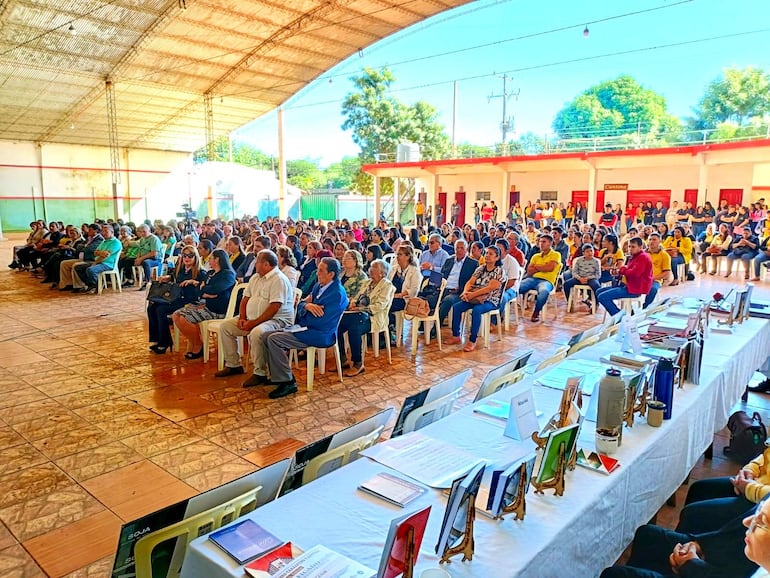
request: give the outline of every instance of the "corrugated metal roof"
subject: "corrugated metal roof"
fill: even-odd
[[[237,0],[0,0],[0,138],[5,140],[70,143],[109,146],[105,81],[113,81],[117,115],[118,141],[121,147],[192,151],[205,144],[204,95],[212,95],[215,136],[224,135],[277,107],[321,74],[355,52],[395,32],[469,0],[313,0],[269,1]]]

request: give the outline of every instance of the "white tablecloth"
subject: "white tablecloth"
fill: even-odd
[[[729,335],[713,333],[707,338],[701,384],[676,391],[672,417],[660,428],[650,428],[642,419],[625,432],[617,457],[623,465],[608,477],[580,468],[567,474],[565,496],[527,494],[527,519],[495,521],[479,514],[475,528],[476,551],[472,562],[455,561],[444,568],[456,577],[532,577],[595,576],[617,559],[638,526],[647,522],[682,482],[713,438],[713,433],[725,426],[730,410],[752,374],[770,352],[770,322],[751,318]],[[356,490],[359,484],[386,468],[365,457],[261,508],[248,515],[281,538],[306,549],[320,543],[373,568],[377,569],[391,519],[406,511]],[[499,465],[533,451],[532,442],[518,442],[502,436],[503,425],[474,413],[469,406],[420,431]],[[244,577],[242,568],[204,537],[191,542],[182,573],[183,578]],[[418,562],[418,570],[438,565],[434,549],[446,503],[445,497],[437,490],[431,490],[407,507],[408,512],[431,504],[433,508]],[[556,410],[562,392],[535,386],[536,407],[544,413],[541,424]],[[577,357],[593,359],[618,348],[616,343],[608,341],[577,353]],[[586,422],[578,445],[593,449],[593,423]],[[498,399],[510,397],[510,390],[496,393]]]

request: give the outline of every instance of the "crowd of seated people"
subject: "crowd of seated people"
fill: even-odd
[[[354,317],[371,317],[373,331],[387,325],[393,343],[397,342],[396,317],[423,288],[423,280],[432,276],[447,280],[443,300],[437,304],[442,325],[452,312],[453,325],[459,324],[463,311],[470,311],[471,331],[463,349],[474,350],[482,315],[496,307],[503,318],[507,305],[523,293],[533,300],[532,322],[540,321],[541,311],[552,292],[563,289],[567,298],[576,285],[587,285],[595,293],[596,301],[611,313],[618,311],[618,299],[642,296],[647,307],[661,288],[692,278],[691,263],[701,262],[703,272],[716,256],[726,257],[728,276],[735,261],[742,261],[745,275],[758,280],[761,266],[770,260],[767,221],[758,209],[746,213],[726,206],[705,223],[687,208],[642,210],[626,221],[627,231],[619,238],[619,216],[611,220],[612,205],[606,209],[605,225],[582,222],[582,207],[541,215],[540,219],[524,220],[533,208],[514,208],[507,223],[486,219],[472,225],[443,223],[439,228],[426,225],[405,230],[400,224],[371,226],[366,220],[351,222],[345,219],[332,222],[268,219],[263,222],[251,216],[226,222],[207,218],[199,221],[126,223],[109,221],[75,226],[34,221],[25,243],[14,248],[13,269],[31,271],[54,289],[84,293],[95,293],[98,274],[117,265],[125,287],[134,284],[136,271],[142,271],[142,288],[161,273],[161,264],[167,261],[167,279],[185,288],[177,301],[149,307],[151,350],[161,355],[171,347],[169,323],[173,322],[188,341],[186,356],[192,360],[203,356],[199,322],[224,317],[235,283],[249,283],[260,274],[257,256],[266,250],[277,257],[276,270],[301,292],[303,300],[311,299],[321,280],[319,267],[330,258],[338,264],[332,275],[340,283],[351,312],[366,312]],[[393,291],[387,311],[363,303],[371,300],[372,280],[380,274]],[[363,373],[363,359],[356,350],[351,350],[350,374]],[[367,323],[354,327],[348,319],[341,326],[354,338]],[[460,327],[452,327],[451,343],[461,336]]]

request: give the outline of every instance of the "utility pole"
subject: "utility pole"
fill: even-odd
[[[502,98],[502,120],[500,125],[502,137],[502,143],[504,150],[506,147],[508,133],[513,131],[514,122],[513,117],[509,117],[507,111],[507,101],[512,96],[517,97],[520,93],[520,89],[508,91],[507,86],[507,80],[512,79],[506,73],[499,77],[502,78],[503,84],[503,89],[501,94],[491,94],[488,98],[488,103],[494,98]]]

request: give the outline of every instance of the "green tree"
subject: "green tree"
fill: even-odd
[[[271,156],[246,143],[239,142],[234,140],[232,143],[232,158],[233,162],[258,169],[265,170],[274,170],[278,162],[273,160]],[[229,162],[230,158],[230,144],[228,136],[223,136],[218,138],[214,142],[214,156],[213,161],[222,162]],[[197,164],[207,162],[207,147],[205,146],[193,152],[193,161]]]
[[[667,112],[665,98],[661,95],[640,85],[635,79],[626,75],[622,75],[615,79],[606,81],[591,87],[579,95],[558,113],[553,122],[554,131],[563,139],[610,137],[620,136],[634,133],[672,139],[678,137],[681,131],[680,121]]]
[[[362,163],[375,162],[381,154],[394,159],[398,143],[413,142],[419,144],[423,158],[442,158],[448,155],[451,147],[443,125],[438,122],[436,109],[430,104],[423,102],[407,105],[387,94],[396,78],[388,68],[377,70],[366,68],[360,76],[350,77],[355,89],[346,95],[342,105],[342,114],[345,118],[341,128],[351,131],[353,140],[360,148],[359,158]],[[358,191],[367,194],[371,191],[371,178],[366,175],[356,178]],[[386,180],[383,185],[387,188],[391,184]]]
[[[725,69],[721,75],[709,84],[694,111],[696,116],[690,121],[694,129],[716,129],[723,123],[729,123],[737,127],[745,127],[765,120],[770,113],[770,74],[752,67],[741,69]]]
[[[341,189],[356,190],[356,177],[361,171],[361,161],[358,157],[345,156],[341,161],[329,164],[325,172],[328,186],[332,188]]]
[[[300,159],[286,161],[287,181],[291,184],[298,187],[303,190],[308,191],[326,186],[327,182],[324,172],[319,166],[319,161],[316,159]]]

